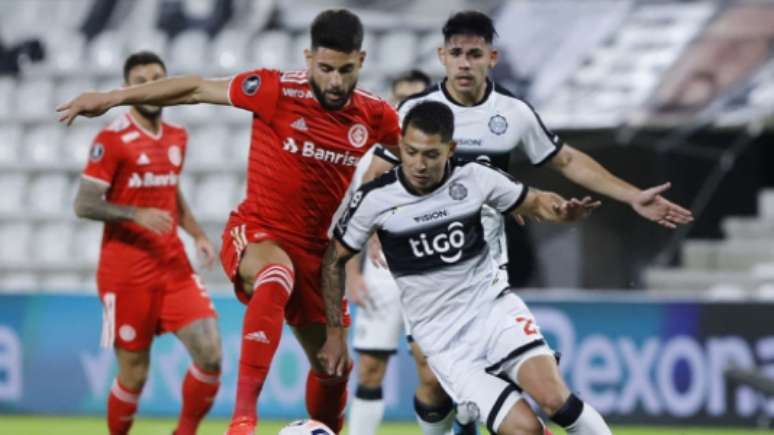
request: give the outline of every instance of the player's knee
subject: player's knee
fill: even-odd
[[[375,388],[381,385],[386,371],[387,360],[373,357],[361,352],[358,368],[358,384],[371,388]]]
[[[149,374],[149,365],[137,364],[136,365],[126,366],[122,367],[119,377],[121,381],[121,384],[133,390],[137,390],[142,389],[146,382]]]
[[[202,369],[209,372],[220,372],[221,368],[222,353],[219,344],[215,343],[216,344],[208,344],[199,348],[195,355],[192,355],[192,359],[197,366]]]
[[[555,414],[564,407],[570,395],[562,391],[550,390],[542,391],[536,396],[532,395],[533,398],[547,415],[551,416]]]
[[[530,407],[521,401],[517,403],[510,409],[497,430],[497,435],[540,435],[544,434],[542,425]]]

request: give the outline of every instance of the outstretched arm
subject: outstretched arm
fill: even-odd
[[[674,228],[678,225],[691,222],[693,217],[690,211],[664,198],[660,195],[671,186],[669,182],[643,191],[614,175],[587,154],[566,144],[551,160],[551,165],[570,180],[590,190],[628,204],[641,216],[668,228]]]
[[[59,106],[56,110],[60,113],[59,121],[70,125],[77,116],[94,117],[102,115],[111,108],[118,106],[144,104],[163,106],[186,104],[206,103],[224,105],[230,105],[228,94],[229,79],[205,79],[199,76],[187,75],[167,78],[139,85],[126,87],[103,92],[85,92],[72,100]]]
[[[346,331],[343,323],[342,300],[344,292],[345,273],[345,266],[348,260],[356,254],[335,239],[329,245],[324,255],[322,263],[322,279],[321,284],[327,321],[326,336],[326,342],[317,357],[324,366],[329,375],[342,376],[345,372],[349,364],[346,342]]]
[[[124,220],[132,221],[145,228],[157,234],[163,234],[172,230],[173,220],[171,215],[167,211],[155,208],[144,208],[113,204],[104,199],[104,195],[109,186],[83,178],[80,183],[74,204],[75,213],[78,217],[105,222],[112,222]]]
[[[530,187],[526,196],[522,203],[515,209],[510,212],[512,216],[522,215],[533,218],[538,221],[547,221],[559,223],[569,223],[578,221],[587,218],[597,208],[601,205],[601,201],[593,201],[590,197],[586,197],[580,200],[575,198],[567,200],[555,193],[551,192],[541,191]]]

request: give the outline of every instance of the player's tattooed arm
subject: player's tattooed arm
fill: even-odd
[[[109,186],[82,178],[79,187],[74,203],[74,210],[77,217],[106,222],[112,222],[126,220],[130,220],[157,234],[162,234],[172,230],[173,220],[171,215],[166,211],[154,208],[141,208],[111,203],[105,200],[104,196]]]
[[[325,368],[329,375],[342,376],[350,365],[346,343],[346,331],[344,327],[344,314],[342,310],[342,300],[344,292],[345,265],[349,259],[353,257],[355,253],[347,248],[337,241],[331,241],[323,257],[322,266],[322,279],[321,283],[327,321],[326,340],[324,345],[318,354],[318,358]]]

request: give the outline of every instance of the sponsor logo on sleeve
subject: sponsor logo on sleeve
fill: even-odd
[[[90,149],[89,155],[89,159],[94,162],[98,162],[103,158],[104,154],[104,146],[100,143],[97,142],[92,145]]]
[[[449,193],[452,199],[457,200],[462,200],[466,198],[468,194],[467,188],[462,184],[458,182],[453,182],[449,187]]]
[[[250,96],[255,95],[259,88],[261,84],[261,78],[257,75],[251,75],[244,80],[242,84],[242,90],[245,95]]]

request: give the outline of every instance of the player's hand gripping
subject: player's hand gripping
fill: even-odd
[[[657,223],[667,228],[674,229],[677,225],[689,223],[693,220],[692,212],[664,198],[661,194],[671,187],[671,183],[668,182],[661,185],[640,191],[633,199],[630,204],[633,209],[644,218]]]
[[[94,117],[100,116],[108,110],[116,105],[109,92],[96,92],[92,91],[83,93],[77,97],[57,107],[55,111],[60,112],[59,122],[62,122],[69,126],[77,116]]]
[[[318,360],[323,366],[327,374],[331,376],[335,376],[339,377],[344,376],[349,367],[350,363],[345,337],[344,329],[339,327],[335,327],[327,326],[326,340],[322,348],[317,355]]]
[[[159,235],[168,233],[173,230],[174,220],[171,214],[167,211],[155,208],[137,208],[132,218],[133,221],[139,225]]]
[[[195,243],[196,251],[202,263],[202,266],[207,269],[211,269],[214,263],[215,259],[215,250],[213,245],[206,235],[201,236],[196,238]]]

